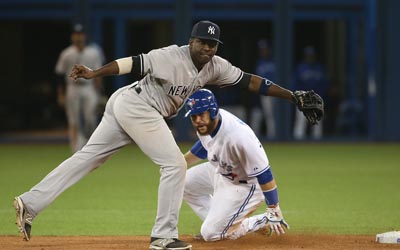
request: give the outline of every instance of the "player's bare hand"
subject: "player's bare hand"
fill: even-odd
[[[281,234],[285,234],[285,229],[289,229],[289,225],[288,224],[284,219],[281,211],[278,204],[278,206],[276,207],[268,207],[266,211],[266,213],[270,230],[270,234],[274,233],[275,232],[278,236]]]
[[[79,78],[90,79],[96,76],[93,71],[93,70],[83,65],[74,65],[71,72],[70,77],[75,81]]]

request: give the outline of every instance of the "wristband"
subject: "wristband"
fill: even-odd
[[[266,203],[269,205],[273,205],[278,204],[279,201],[278,196],[278,191],[276,185],[273,189],[269,190],[263,192],[265,199]]]
[[[126,57],[124,58],[123,58],[115,60],[117,63],[119,68],[119,72],[118,75],[126,74],[131,72],[132,68],[133,60],[132,62],[132,57]]]
[[[260,95],[262,95],[266,96],[269,89],[273,82],[268,80],[264,78],[263,78],[258,91]]]

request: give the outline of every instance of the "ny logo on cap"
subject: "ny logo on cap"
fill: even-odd
[[[208,29],[208,33],[214,35],[215,33],[215,27],[213,26],[209,26]]]

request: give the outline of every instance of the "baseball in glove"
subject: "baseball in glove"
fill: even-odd
[[[324,112],[324,102],[322,98],[316,93],[312,90],[308,91],[299,90],[292,93],[292,97],[293,101],[297,107],[304,115],[310,124],[315,125],[323,118]]]

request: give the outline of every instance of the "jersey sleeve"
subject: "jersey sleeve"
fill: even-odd
[[[244,73],[241,69],[235,66],[234,66],[228,61],[218,56],[214,56],[215,59],[214,59],[216,75],[215,81],[210,84],[214,85],[218,85],[220,87],[224,87],[234,85],[238,83],[242,78]]]
[[[140,75],[144,75],[149,73],[158,78],[164,78],[163,75],[171,73],[174,70],[170,67],[175,64],[170,60],[172,60],[177,57],[174,53],[174,49],[179,47],[175,45],[170,45],[172,46],[152,50],[148,53],[139,55],[140,65],[140,72],[139,70]]]
[[[192,147],[190,151],[193,154],[197,157],[201,159],[206,159],[207,157],[207,151],[202,145],[200,140],[198,140]]]
[[[266,171],[269,167],[269,161],[267,156],[261,143],[255,135],[251,134],[252,135],[245,135],[239,136],[236,140],[237,143],[234,146],[234,151],[238,158],[246,173],[250,177],[254,177]]]

